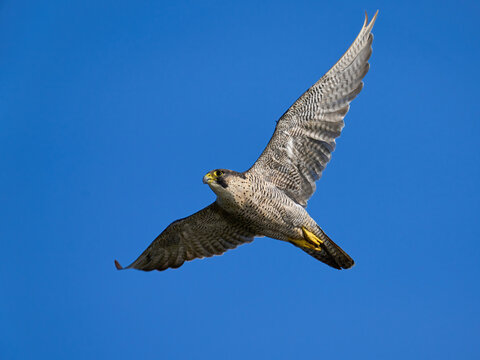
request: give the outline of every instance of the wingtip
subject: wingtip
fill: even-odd
[[[377,16],[379,12],[378,8],[377,10],[372,18],[369,23],[368,16],[368,14],[366,10],[365,13],[365,18],[363,27],[371,29],[373,26],[376,20]]]
[[[117,270],[122,270],[124,269],[117,260],[114,260],[114,263]]]
[[[368,26],[370,29],[373,28],[373,24],[374,25],[377,18],[377,16],[379,12],[378,8],[371,20]]]

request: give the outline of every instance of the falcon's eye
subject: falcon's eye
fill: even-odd
[[[222,176],[224,174],[223,171],[217,170],[214,172],[214,174],[217,178],[218,177]]]

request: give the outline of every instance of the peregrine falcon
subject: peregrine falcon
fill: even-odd
[[[186,261],[221,254],[242,244],[252,242],[254,238],[264,236],[291,243],[313,257],[336,269],[348,269],[354,265],[352,258],[329,238],[306,211],[307,202],[317,188],[315,183],[321,176],[335,148],[335,140],[341,133],[344,124],[343,120],[349,109],[349,104],[360,92],[363,86],[362,80],[369,70],[369,59],[371,55],[373,36],[371,32],[378,13],[378,10],[369,24],[367,16],[360,32],[352,44],[336,64],[292,105],[278,121],[273,135],[263,152],[250,169],[244,172],[221,169],[212,170],[203,177],[203,182],[211,188],[217,197],[215,202],[191,216],[175,221],[168,226],[128,268],[132,268],[147,271],[179,267]],[[124,268],[115,260],[116,269]]]

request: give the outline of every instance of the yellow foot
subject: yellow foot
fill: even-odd
[[[302,227],[302,230],[305,238],[316,245],[319,248],[322,243],[323,245],[323,241],[316,236],[316,235],[309,231],[304,227]]]
[[[315,250],[319,250],[319,247],[316,246],[305,240],[301,239],[302,240],[289,239],[290,242],[299,247],[312,249]]]
[[[321,244],[323,244],[323,241],[321,240],[315,235],[304,227],[302,227],[302,230],[304,235],[304,239],[289,239],[289,241],[293,243],[297,246],[311,249],[316,250],[320,250],[321,248]]]

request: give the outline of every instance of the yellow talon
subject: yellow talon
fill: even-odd
[[[318,250],[318,247],[305,240],[302,239],[302,240],[289,239],[290,242],[299,247],[312,249],[314,250]]]
[[[302,227],[302,232],[303,230],[304,237],[312,242],[319,248],[322,243],[323,245],[323,241],[319,239],[316,235],[309,231],[304,227]]]
[[[305,227],[301,227],[304,235],[304,239],[289,239],[289,241],[300,247],[307,248],[315,250],[320,250],[321,248],[321,244],[323,244],[323,241],[321,240],[315,235],[311,232],[305,229]]]

